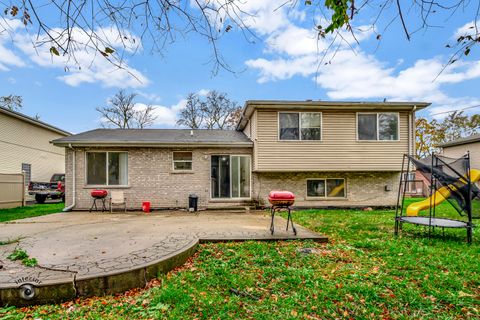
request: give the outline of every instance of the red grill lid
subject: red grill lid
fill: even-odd
[[[91,192],[91,196],[95,198],[103,198],[107,196],[108,195],[108,191],[106,190],[94,190],[92,191]]]
[[[271,191],[269,194],[268,198],[272,200],[294,200],[295,198],[294,194],[292,192],[286,191]]]

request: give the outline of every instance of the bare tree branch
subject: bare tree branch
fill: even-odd
[[[157,116],[153,115],[154,109],[150,104],[145,108],[141,108],[137,106],[134,100],[137,95],[134,93],[127,94],[124,90],[121,90],[113,96],[108,102],[108,106],[98,107],[95,109],[101,114],[103,125],[109,127],[113,126],[114,127],[124,129],[129,129],[134,128],[143,129],[153,124]]]

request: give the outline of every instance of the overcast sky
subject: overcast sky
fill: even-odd
[[[287,6],[278,7],[279,0],[258,1],[247,1],[244,8],[255,15],[247,20],[250,28],[259,37],[247,42],[240,30],[234,29],[223,37],[219,45],[224,57],[235,73],[222,70],[216,75],[212,76],[211,49],[205,39],[193,34],[178,38],[160,55],[150,50],[151,44],[146,41],[136,53],[126,51],[126,67],[129,71],[117,70],[101,56],[81,55],[79,68],[58,58],[50,55],[48,46],[33,49],[30,38],[37,30],[32,26],[29,33],[15,20],[8,21],[14,33],[0,33],[0,95],[17,94],[24,98],[23,112],[29,115],[39,114],[42,120],[74,133],[100,127],[100,118],[94,107],[102,106],[120,87],[139,94],[138,102],[154,104],[157,116],[155,127],[175,127],[176,115],[184,105],[186,95],[192,91],[203,95],[211,89],[226,92],[241,105],[247,100],[276,99],[314,100],[397,101],[421,101],[432,102],[432,106],[420,114],[427,117],[445,111],[480,105],[480,67],[478,50],[473,49],[469,57],[452,65],[437,77],[453,51],[444,45],[455,42],[455,36],[470,32],[469,8],[442,22],[443,26],[414,34],[411,41],[407,41],[397,20],[385,32],[383,28],[371,29],[372,18],[368,11],[354,20],[358,45],[349,33],[344,33],[325,57],[320,52],[331,44],[332,38],[318,40],[312,26],[322,20],[318,17]],[[406,21],[414,30],[419,21],[413,15]],[[469,113],[478,113],[480,108],[470,108]]]

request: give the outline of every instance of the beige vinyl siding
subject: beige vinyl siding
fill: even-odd
[[[53,146],[49,141],[63,137],[63,135],[7,115],[0,113],[0,173],[12,174],[21,173],[21,167],[22,163],[26,163],[31,164],[32,174],[31,179],[35,181],[49,181],[53,173],[65,173],[64,148]]]
[[[408,112],[399,112],[399,141],[357,141],[356,111],[322,111],[322,141],[279,141],[278,136],[278,110],[256,110],[257,139],[255,152],[256,158],[254,170],[261,171],[334,171],[395,171],[401,169],[402,155],[409,151],[408,142],[409,137],[408,128]],[[382,110],[381,112],[395,112]]]
[[[470,166],[472,168],[480,170],[480,141],[471,143],[443,148],[443,155],[454,158],[458,158],[462,156],[468,152],[470,152],[471,161]]]
[[[0,174],[0,209],[7,208],[12,208],[24,205],[24,191],[25,189],[23,185],[24,181],[24,176],[21,174]]]

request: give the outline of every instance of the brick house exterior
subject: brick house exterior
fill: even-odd
[[[247,205],[257,202],[268,204],[268,193],[272,190],[290,190],[296,195],[296,207],[342,207],[395,206],[403,153],[414,154],[414,112],[429,105],[425,103],[381,103],[274,101],[248,101],[236,130],[213,130],[149,129],[137,130],[99,129],[52,141],[55,145],[66,147],[66,206],[78,210],[88,209],[93,201],[89,193],[94,189],[122,190],[126,196],[128,209],[139,210],[143,201],[150,201],[153,208],[187,208],[189,194],[198,195],[200,209],[231,206]],[[364,133],[364,120],[378,133],[365,141],[359,135]],[[283,139],[284,118],[289,118],[288,129],[294,139]],[[387,130],[386,140],[377,132]],[[304,137],[304,131],[310,135]]]

